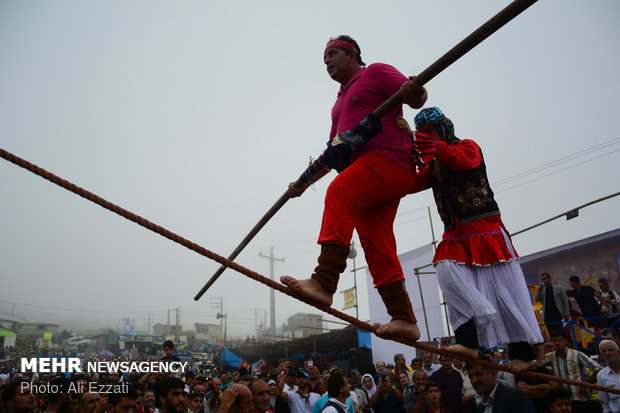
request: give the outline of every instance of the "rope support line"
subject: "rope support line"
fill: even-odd
[[[0,147],[0,156],[5,159],[47,180],[127,219],[199,254],[217,262],[282,293],[290,296],[318,309],[345,321],[359,328],[376,334],[376,329],[368,323],[359,320],[334,308],[315,303],[307,298],[296,294],[287,287],[236,263],[170,231],[133,213],[39,167],[5,150]],[[437,348],[429,344],[409,341],[397,336],[381,337],[395,341],[418,348],[418,349],[475,363],[487,368],[511,372],[510,367],[478,359],[465,358],[459,353],[445,349]],[[518,375],[546,381],[551,381],[613,393],[620,394],[620,389],[608,388],[598,385],[525,370]]]

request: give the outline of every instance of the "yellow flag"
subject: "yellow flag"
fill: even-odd
[[[352,289],[345,290],[341,292],[344,294],[344,305],[343,310],[355,307],[356,305],[355,288],[350,288]]]

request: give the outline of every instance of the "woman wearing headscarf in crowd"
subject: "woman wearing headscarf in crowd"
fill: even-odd
[[[362,377],[362,385],[368,396],[369,401],[373,394],[374,395],[377,390],[377,388],[373,378],[372,375],[368,374],[364,374]],[[372,409],[367,405],[362,408],[363,411],[367,413],[369,412],[373,412],[373,409]]]
[[[270,391],[270,398],[269,409],[275,412],[276,399],[276,395],[277,383],[273,378],[270,378],[267,383],[269,387]]]

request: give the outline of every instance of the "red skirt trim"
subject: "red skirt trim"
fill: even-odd
[[[494,216],[463,224],[457,222],[454,228],[444,233],[441,241],[437,248],[434,258],[434,263],[446,260],[469,266],[485,266],[509,261],[519,257],[514,248],[499,216]]]

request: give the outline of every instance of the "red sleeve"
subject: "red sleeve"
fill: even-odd
[[[415,193],[420,192],[429,188],[430,188],[430,180],[429,165],[425,165],[419,172],[417,172],[414,183],[414,187],[410,193]]]
[[[443,164],[449,168],[456,171],[465,171],[473,169],[479,166],[482,161],[482,157],[479,146],[472,140],[466,139],[461,141],[454,145],[449,145],[444,142],[437,141],[437,159]]]

